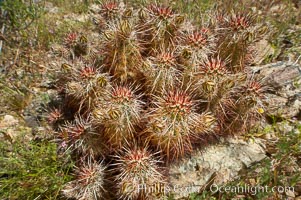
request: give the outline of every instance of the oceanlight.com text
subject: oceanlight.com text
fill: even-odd
[[[294,187],[290,186],[275,186],[271,187],[267,186],[252,186],[245,184],[246,185],[234,186],[219,186],[215,184],[212,184],[210,187],[210,191],[214,193],[216,192],[223,193],[235,193],[240,194],[247,193],[253,195],[255,195],[261,193],[275,193],[273,192],[281,193],[279,194],[290,192],[288,191],[294,192]]]
[[[290,186],[275,186],[271,187],[267,186],[253,186],[245,184],[246,185],[224,186],[218,185],[216,184],[212,184],[209,188],[210,192],[215,193],[226,193],[247,194],[256,195],[260,193],[272,193],[276,192],[281,194],[284,193],[290,192],[294,192],[294,187]],[[150,193],[156,193],[167,194],[171,193],[184,194],[182,195],[193,193],[200,193],[203,191],[204,187],[193,185],[186,186],[178,185],[172,185],[174,186],[163,184],[158,184],[152,185],[140,184],[137,189],[139,192]]]

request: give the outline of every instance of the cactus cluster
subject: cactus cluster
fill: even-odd
[[[213,12],[212,17],[202,24],[196,24],[183,15],[164,5],[152,4],[146,7],[134,8],[115,2],[103,2],[92,15],[98,37],[79,33],[69,33],[63,41],[60,53],[56,55],[61,64],[58,68],[56,83],[59,96],[58,106],[49,110],[48,121],[53,126],[55,137],[62,148],[73,153],[76,164],[75,175],[76,179],[67,185],[62,193],[68,197],[78,199],[102,199],[108,192],[105,188],[106,173],[111,174],[114,187],[111,197],[123,199],[157,199],[156,194],[137,189],[141,184],[154,185],[159,183],[168,184],[166,174],[168,163],[182,158],[190,153],[209,137],[216,138],[227,135],[244,133],[263,112],[266,88],[261,79],[250,72],[250,64],[255,53],[254,44],[263,35],[263,28],[255,22],[255,16],[246,12]]]

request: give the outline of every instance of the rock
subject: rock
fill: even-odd
[[[253,164],[260,161],[266,157],[263,145],[259,139],[255,139],[255,142],[247,142],[241,139],[233,138],[219,144],[212,145],[206,148],[201,152],[197,152],[192,156],[176,164],[172,164],[170,167],[170,183],[172,187],[179,186],[183,187],[196,186],[199,188],[206,186],[212,178],[215,184],[221,184],[238,177],[240,170],[250,167]],[[175,191],[175,198],[187,197],[189,192],[185,193]]]
[[[92,4],[91,6],[90,4],[89,10],[93,13],[99,13],[101,9],[101,7],[97,4]]]
[[[293,100],[289,98],[284,98],[280,96],[274,95],[267,95],[269,99],[269,105],[267,110],[267,114],[271,116],[275,116],[284,118],[288,119],[292,118],[297,117],[300,115],[301,103],[301,96],[294,100]]]
[[[277,139],[277,136],[275,131],[272,125],[268,124],[265,122],[266,123],[261,126],[265,128],[260,132],[264,133],[263,138],[266,140],[273,140]]]
[[[300,66],[293,63],[280,61],[280,62],[265,65],[257,67],[252,67],[252,69],[255,73],[259,73],[261,75],[265,77],[265,80],[272,88],[277,89],[286,85],[293,82],[294,80],[299,79],[301,78],[301,68]]]
[[[0,129],[3,129],[11,127],[17,124],[18,122],[19,121],[12,116],[10,115],[5,115],[4,117],[0,122]]]
[[[256,52],[256,57],[255,55],[253,63],[257,65],[261,64],[264,60],[266,58],[269,56],[273,55],[275,52],[275,51],[272,47],[267,40],[264,39],[257,42],[256,42],[255,46]]]
[[[21,125],[19,125],[23,123],[23,121],[21,122],[17,119],[14,117],[10,115],[5,115],[1,121],[0,122],[0,140],[2,140],[2,139],[7,141],[14,142],[19,135],[26,133],[30,133],[25,135],[29,138],[31,134],[31,129],[27,127],[25,127]]]
[[[278,122],[277,126],[279,130],[282,134],[287,134],[292,131],[294,130],[294,126],[293,126],[286,121],[283,122],[279,123]]]
[[[57,14],[59,12],[59,8],[55,6],[50,2],[45,2],[45,8],[44,6],[45,11],[51,14]]]
[[[286,190],[285,193],[288,197],[293,197],[294,199],[295,195],[294,192],[290,190]]]
[[[285,118],[289,118],[298,117],[301,112],[301,66],[291,62],[283,62],[279,62],[252,68],[253,72],[258,74],[263,77],[264,84],[270,88],[268,94],[266,95],[268,100],[268,105],[267,114],[272,116],[276,116]]]
[[[28,127],[34,128],[39,126],[39,124],[37,118],[37,117],[30,115],[26,115],[24,118],[25,122]]]
[[[278,3],[280,4],[277,4],[271,7],[269,11],[270,12],[273,14],[285,13],[284,12],[284,10],[288,7],[284,4],[282,3]]]
[[[90,20],[90,16],[86,14],[78,14],[73,13],[65,15],[64,16],[64,20],[67,22],[74,22],[74,21],[78,22],[82,22],[82,23],[86,22]]]
[[[300,182],[296,184],[294,188],[295,189],[295,193],[296,191],[300,196],[301,194],[301,182]]]

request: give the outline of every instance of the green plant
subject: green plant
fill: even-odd
[[[50,0],[49,2],[53,3],[53,5],[59,7],[63,13],[76,13],[78,14],[87,13],[89,9],[89,5],[93,2],[95,1],[93,0]]]
[[[34,142],[36,141],[29,142],[25,140],[26,134],[18,137],[14,143],[9,143],[3,140],[0,144],[0,165],[1,169],[0,176],[0,198],[13,200],[14,199],[54,199],[58,198],[63,185],[71,179],[69,173],[73,165],[67,153],[62,156],[57,154],[57,145],[48,141]]]
[[[6,14],[6,20],[5,20],[1,22],[6,24],[10,26],[7,26],[11,28],[14,30],[21,31],[19,30],[27,29],[41,14],[42,8],[32,0],[25,1],[19,0],[5,0],[1,2],[0,3],[0,7]]]

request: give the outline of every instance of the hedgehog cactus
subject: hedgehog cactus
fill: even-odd
[[[76,102],[70,102],[78,105],[78,110],[80,111],[84,105],[87,110],[93,107],[93,100],[97,98],[104,98],[108,94],[110,87],[109,76],[104,73],[100,73],[95,67],[91,66],[85,66],[78,70],[74,69],[72,73],[72,80],[66,84],[65,92],[69,98]]]
[[[176,57],[174,52],[162,52],[160,53],[154,57],[149,57],[148,61],[145,63],[146,67],[145,74],[146,72],[147,85],[149,88],[150,93],[155,94],[160,94],[164,91],[162,90],[167,90],[171,88],[176,84],[178,83],[181,75],[180,71],[177,66]]]
[[[182,38],[183,38],[182,54],[188,54],[188,59],[191,63],[188,64],[194,66],[198,65],[198,62],[203,60],[214,53],[215,43],[215,37],[212,32],[209,28],[202,28],[199,30],[195,30],[188,33],[183,34]]]
[[[262,36],[262,27],[256,24],[255,16],[241,12],[217,12],[214,17],[201,24],[195,24],[171,8],[163,5],[153,4],[136,10],[116,1],[103,1],[93,16],[100,37],[88,39],[78,32],[73,32],[66,36],[61,47],[60,61],[57,72],[56,83],[60,104],[48,111],[47,119],[54,129],[61,149],[72,150],[73,158],[80,164],[75,171],[76,179],[68,184],[64,191],[66,197],[78,199],[103,199],[105,194],[104,169],[98,160],[108,163],[114,177],[113,183],[117,190],[115,194],[110,194],[109,198],[130,199],[158,199],[158,195],[144,189],[138,190],[141,185],[154,186],[159,183],[165,184],[168,179],[161,172],[161,166],[189,155],[201,141],[208,142],[208,137],[242,133],[248,130],[255,120],[259,118],[264,110],[266,86],[248,70],[254,53],[254,42]],[[86,157],[92,157],[95,161],[87,161]],[[157,158],[151,150],[159,152]],[[141,141],[145,141],[146,145],[140,145]]]
[[[228,96],[225,96],[221,102],[221,107],[216,109],[216,115],[219,122],[220,127],[222,127],[224,133],[239,133],[247,131],[255,122],[261,115],[264,111],[264,107],[265,107],[264,103],[266,98],[264,94],[268,89],[267,87],[263,86],[260,82],[253,80],[250,77],[245,83],[237,87],[233,88],[233,89]]]
[[[108,29],[104,34],[105,36],[105,40],[103,50],[105,56],[105,60],[104,62],[105,66],[110,73],[114,78],[124,82],[127,80],[132,79],[132,81],[139,80],[141,74],[140,70],[142,62],[142,57],[140,53],[142,47],[141,46],[137,34],[137,30],[133,26],[130,21],[126,20],[122,20]]]
[[[71,32],[65,37],[64,42],[64,47],[62,47],[60,51],[62,56],[68,59],[69,58],[74,59],[83,55],[86,55],[88,52],[88,42],[87,38],[83,35],[80,35],[79,37],[78,33],[74,32]]]
[[[102,139],[97,131],[97,130],[93,125],[90,119],[91,118],[84,119],[80,117],[76,117],[74,121],[75,122],[69,123],[71,122],[66,122],[60,129],[58,133],[58,137],[61,144],[61,146],[65,146],[66,149],[70,149],[79,153],[79,154],[95,156],[101,156],[106,153],[105,152],[105,147],[103,146],[102,145],[101,141]]]
[[[106,167],[101,163],[96,162],[91,159],[90,159],[86,162],[82,162],[81,166],[76,168],[74,174],[76,178],[76,179],[68,183],[62,191],[65,196],[69,198],[74,198],[80,200],[94,200],[98,199],[103,198],[103,194],[105,193],[104,185],[105,179],[105,169]]]
[[[110,2],[106,3],[102,3],[100,11],[100,14],[107,20],[111,20],[116,17],[118,16],[118,14],[121,10],[119,6],[116,2]]]
[[[165,182],[164,177],[160,171],[159,165],[161,161],[153,154],[149,152],[146,148],[138,147],[135,146],[131,148],[124,148],[122,153],[116,156],[116,163],[113,165],[117,167],[115,169],[118,173],[114,180],[118,182],[117,187],[120,199],[158,199],[156,195],[161,195],[159,194],[150,192],[147,188],[154,187],[159,184],[164,186]]]
[[[207,59],[198,67],[198,71],[195,74],[195,78],[196,84],[200,87],[199,91],[202,97],[207,101],[208,107],[212,109],[214,105],[218,103],[219,99],[223,97],[226,93],[232,89],[236,83],[238,82],[234,83],[236,76],[230,73],[226,66],[226,63],[222,61],[219,57],[215,58],[211,57],[212,58]]]
[[[77,33],[69,33],[66,37],[64,41],[64,43],[67,48],[74,48],[76,46],[78,35],[77,37]]]
[[[157,51],[161,49],[168,49],[166,48],[174,49],[176,44],[179,42],[182,23],[184,18],[174,12],[172,8],[156,4],[152,4],[147,8],[143,10],[144,15],[140,15],[142,19],[139,26],[143,33],[139,37],[144,41],[144,45],[147,50],[143,51],[150,55]]]
[[[187,153],[192,151],[192,138],[199,138],[199,135],[209,132],[213,117],[206,113],[200,114],[196,112],[196,101],[192,100],[192,95],[183,90],[172,90],[163,97],[158,97],[154,108],[150,108],[148,116],[148,122],[146,131],[145,131],[147,139],[156,147],[164,153],[168,159],[171,159],[181,157]],[[202,131],[199,127],[203,127]]]
[[[264,94],[268,89],[268,87],[261,85],[263,84],[259,81],[253,80],[253,78],[250,78],[246,83],[237,90],[238,96],[236,101],[235,108],[236,113],[240,116],[240,120],[243,121],[244,129],[248,126],[252,125],[251,120],[257,117],[263,113],[265,105],[264,106],[264,101],[266,98]]]
[[[127,140],[134,140],[135,128],[140,122],[141,118],[142,107],[144,103],[140,100],[142,95],[136,95],[137,87],[136,89],[131,86],[114,86],[111,92],[109,102],[99,102],[99,107],[96,107],[94,111],[94,119],[95,123],[102,125],[104,128],[103,133],[105,137],[113,147],[117,149],[122,147]]]
[[[48,113],[47,118],[48,123],[54,126],[59,123],[59,122],[63,120],[63,114],[61,109],[57,108],[54,108],[50,109]]]
[[[222,59],[229,59],[230,61],[228,66],[230,67],[231,71],[236,72],[234,73],[244,70],[246,66],[252,62],[252,59],[255,53],[254,49],[254,45],[257,40],[261,38],[263,33],[265,32],[263,27],[255,24],[255,16],[249,13],[232,13],[225,16],[218,21],[219,30],[217,34],[219,39],[218,46],[218,52]]]

